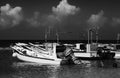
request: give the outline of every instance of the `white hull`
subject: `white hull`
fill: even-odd
[[[120,59],[120,52],[115,52],[115,57],[113,58],[117,59]]]
[[[115,54],[114,58],[116,59],[120,59],[120,51],[111,51],[112,53],[116,53]]]
[[[92,52],[84,53],[76,52],[78,53],[74,53],[75,57],[87,58],[96,57],[97,57],[97,53],[96,52]]]
[[[88,58],[91,57],[90,53],[75,53],[73,54],[77,57],[84,57]]]
[[[32,57],[20,54],[15,52],[14,54],[13,52],[14,57],[16,54],[16,57],[20,60],[28,62],[31,62],[43,64],[57,64],[57,65],[61,63],[62,59],[54,59],[40,58]]]

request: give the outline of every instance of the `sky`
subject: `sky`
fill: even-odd
[[[45,33],[49,34],[48,35],[48,39],[56,40],[56,32],[58,33],[61,40],[87,40],[87,31],[90,29],[97,29],[99,40],[116,40],[118,32],[119,34],[120,32],[120,6],[118,0],[0,0],[0,40],[44,40],[45,38]],[[95,39],[95,31],[93,34],[93,39]]]

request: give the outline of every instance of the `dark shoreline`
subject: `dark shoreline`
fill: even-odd
[[[14,45],[14,43],[19,43],[17,42],[26,43],[31,43],[29,42],[34,43],[40,43],[40,44],[45,42],[45,40],[0,40],[0,47],[5,48],[11,46],[9,45]],[[63,44],[68,43],[69,44],[82,43],[86,43],[87,45],[88,41],[86,40],[59,40],[59,43]],[[99,40],[98,43],[109,44],[117,44],[117,41],[115,40]],[[47,42],[58,42],[55,40],[47,40]],[[94,43],[97,41],[93,40]]]
[[[21,42],[38,42],[42,43],[46,41],[44,40],[0,40],[0,43],[8,43]],[[87,40],[59,40],[59,42],[64,43],[87,43],[89,41]],[[98,43],[117,43],[117,41],[115,40],[99,40]],[[57,40],[46,40],[49,42],[57,42]],[[96,42],[94,39],[93,42]]]

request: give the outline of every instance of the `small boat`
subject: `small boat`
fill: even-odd
[[[92,59],[96,59],[97,55],[97,51],[92,49],[91,48],[91,44],[77,43],[75,47],[72,49],[74,53],[75,57],[82,59],[87,59],[88,60]]]
[[[79,63],[80,65],[80,61],[76,60],[76,58],[73,54],[70,48],[68,48],[63,52],[61,52],[65,55],[61,58],[58,58],[56,51],[56,48],[57,44],[55,43],[45,43],[43,47],[32,45],[34,44],[30,45],[32,44],[19,43],[17,43],[14,45],[10,47],[12,48],[14,52],[13,53],[13,57],[16,57],[20,60],[28,62],[33,62],[43,64],[61,64],[70,63],[68,64],[72,63],[70,64],[75,63],[73,64]]]
[[[89,60],[93,60],[106,59],[113,59],[115,57],[115,53],[113,52],[109,49],[103,47],[99,47],[95,44],[88,44],[84,45],[84,48],[81,49],[81,45],[83,46],[83,44],[78,44],[77,44],[76,48],[73,49],[75,57],[82,59],[83,59],[87,60],[85,59]]]
[[[99,57],[99,58],[104,60],[105,59],[114,59],[115,53],[111,52],[111,50],[107,48],[103,47],[105,48],[98,48],[97,53]]]
[[[120,44],[115,44],[115,49],[111,51],[114,53],[115,53],[115,57],[113,58],[118,59],[120,59]]]

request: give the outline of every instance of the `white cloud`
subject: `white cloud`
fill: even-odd
[[[31,26],[37,27],[41,25],[40,18],[41,20],[40,15],[40,13],[38,12],[34,12],[33,18],[32,16],[29,20],[28,18],[27,21]]]
[[[62,20],[66,18],[70,15],[75,15],[80,9],[80,8],[73,5],[70,5],[67,0],[64,0],[60,1],[60,3],[56,6],[58,7],[52,7],[52,14],[49,14],[46,19],[48,20],[46,20],[48,25],[50,26],[54,26],[56,24],[62,22],[60,21],[64,21]]]
[[[1,11],[0,16],[0,26],[4,27],[13,26],[14,26],[20,23],[23,18],[22,13],[22,8],[21,7],[17,7],[13,8],[8,4],[4,5],[6,6],[1,6],[0,11]]]
[[[104,17],[104,12],[102,10],[97,14],[92,14],[88,20],[89,21],[87,21],[91,28],[92,27],[99,27],[103,26],[103,25],[106,21],[106,19],[108,18]]]
[[[67,0],[62,0],[56,8],[54,7],[52,7],[52,9],[53,13],[54,13],[59,16],[69,15],[73,15],[81,9],[76,7],[77,6],[71,5],[69,4]]]
[[[48,14],[46,14],[40,15],[39,12],[35,12],[33,16],[34,17],[32,17],[28,19],[27,20],[27,21],[30,25],[34,27],[45,26],[55,26],[55,24],[57,24],[61,22],[62,20],[63,22],[63,18],[64,20],[67,16],[68,18],[68,15],[73,15],[77,13],[75,12],[77,12],[81,9],[76,7],[77,6],[71,5],[66,1],[68,0],[63,0],[61,1],[60,2],[57,6],[58,7],[52,7],[52,13]]]

